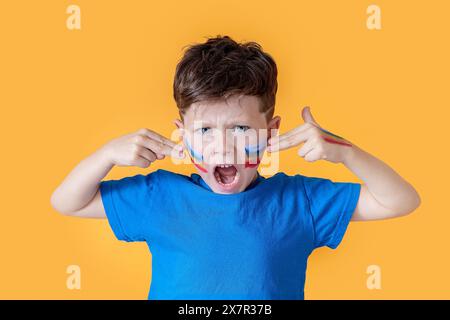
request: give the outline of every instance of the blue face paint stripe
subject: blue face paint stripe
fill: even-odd
[[[247,156],[254,155],[258,157],[262,154],[262,150],[266,147],[266,143],[263,143],[263,144],[251,146],[245,146],[245,151]],[[203,162],[203,155],[200,154],[194,150],[192,148],[186,140],[184,141],[189,153],[190,153],[192,157],[198,161]]]
[[[245,146],[245,151],[248,157],[251,154],[256,154],[258,157],[262,152],[260,151],[265,148],[266,144],[264,142],[264,144],[252,146]]]
[[[185,144],[189,152],[193,158],[201,162],[203,162],[203,155],[200,154],[193,150],[187,141],[185,139]]]

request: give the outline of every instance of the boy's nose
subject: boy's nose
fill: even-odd
[[[216,137],[215,138],[214,145],[213,156],[218,158],[218,162],[231,163],[235,163],[235,153],[236,147],[233,135],[223,132]]]
[[[222,136],[217,138],[216,140],[215,147],[215,153],[225,155],[231,153],[234,149],[234,148],[231,137],[227,137],[224,133]]]

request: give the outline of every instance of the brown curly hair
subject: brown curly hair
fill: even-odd
[[[205,43],[190,45],[177,65],[173,85],[173,94],[182,119],[186,110],[195,102],[225,98],[234,94],[241,94],[258,96],[261,102],[260,111],[266,114],[268,120],[273,117],[277,88],[277,67],[273,58],[267,53],[263,51],[261,46],[255,42],[238,43],[228,36],[219,36],[207,38]]]

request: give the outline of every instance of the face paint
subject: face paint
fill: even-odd
[[[260,163],[260,159],[258,158],[256,163],[249,163],[248,159],[245,164],[245,168],[252,168],[257,167]]]
[[[266,146],[265,142],[264,144],[253,146],[245,146],[246,160],[245,164],[245,168],[253,168],[259,165],[263,152],[263,151]],[[206,169],[194,161],[194,159],[200,162],[203,162],[203,155],[199,153],[192,149],[192,148],[186,140],[185,139],[185,144],[189,153],[190,157],[191,160],[196,167],[203,172],[208,172]],[[253,156],[256,156],[256,163],[250,163],[249,158],[249,157]]]
[[[203,155],[198,153],[194,150],[191,147],[187,142],[188,141],[184,140],[186,146],[188,150],[190,157],[191,160],[194,165],[195,166],[201,171],[207,173],[207,171],[206,169],[195,162],[194,159],[200,162],[203,162]]]
[[[256,155],[258,158],[260,154],[262,149],[266,146],[264,143],[263,145],[249,146],[245,146],[245,151],[247,156],[249,156],[251,154],[256,154]]]
[[[260,159],[262,156],[263,151],[266,146],[265,142],[264,144],[253,146],[245,146],[246,160],[245,164],[245,168],[253,168],[259,165],[260,161]],[[251,156],[256,156],[256,163],[252,163],[247,159]]]
[[[330,143],[342,145],[351,147],[353,146],[349,143],[345,141],[345,139],[326,130],[321,128],[319,128],[321,131],[328,135],[323,137],[324,140]]]

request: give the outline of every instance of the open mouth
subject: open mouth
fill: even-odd
[[[228,164],[223,164],[215,166],[214,171],[214,175],[218,183],[223,186],[228,187],[232,186],[238,180],[239,174],[239,173],[237,169],[234,165]]]

